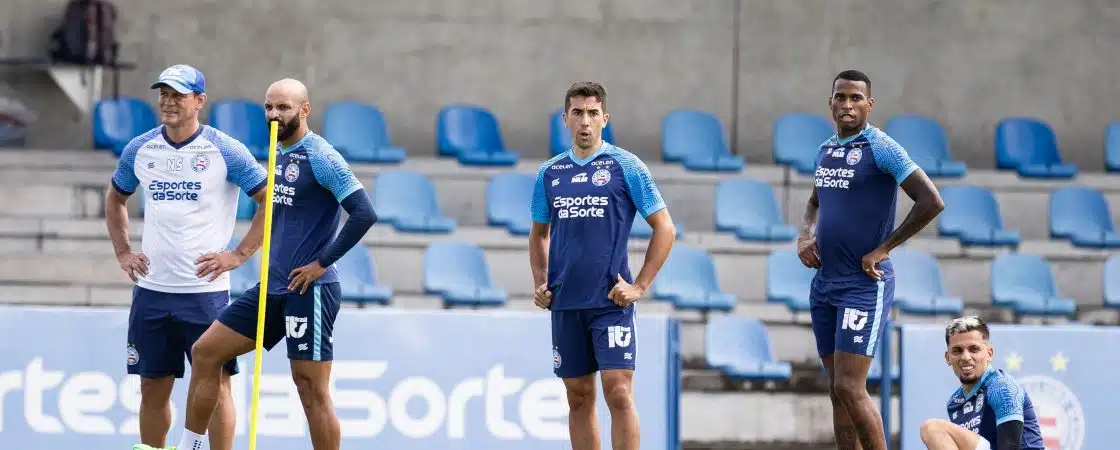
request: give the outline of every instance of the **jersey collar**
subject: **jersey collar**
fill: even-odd
[[[195,140],[204,132],[206,125],[199,124],[199,126],[191,136],[181,142],[176,143],[169,137],[166,126],[161,126],[161,134],[166,143],[177,150],[182,148],[193,142]]]
[[[588,162],[592,161],[610,149],[610,144],[604,140],[601,140],[598,149],[590,154],[587,158],[583,159],[578,158],[574,152],[574,147],[570,147],[568,151],[568,157],[576,164],[582,166],[586,165]]]
[[[846,138],[840,138],[837,133],[833,135],[832,138],[836,143],[840,145],[844,145],[849,143],[863,136],[873,128],[870,122],[865,123],[865,127],[858,133],[854,135],[850,136]]]
[[[304,146],[304,145],[316,134],[309,129],[306,134],[300,140],[288,147],[284,147],[280,144],[277,145],[280,146],[279,153],[284,154],[300,148]]]
[[[973,386],[970,392],[966,393],[963,392],[963,385],[960,389],[964,401],[968,400],[975,396],[980,389],[988,380],[991,376],[995,374],[995,370],[993,366],[989,365],[989,366],[982,375],[979,381],[975,384]]]

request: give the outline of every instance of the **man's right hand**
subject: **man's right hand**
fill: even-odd
[[[542,284],[535,290],[534,300],[534,304],[541,309],[548,309],[551,303],[552,293],[548,289],[547,282]]]
[[[150,262],[146,256],[141,253],[127,252],[117,256],[121,269],[125,271],[133,282],[137,281],[138,276],[145,276],[147,275]]]
[[[810,268],[819,269],[821,265],[819,251],[815,239],[807,237],[799,237],[797,243],[797,252],[801,261],[805,266]]]

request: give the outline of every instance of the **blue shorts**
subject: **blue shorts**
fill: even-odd
[[[184,357],[189,362],[192,346],[229,304],[230,296],[228,291],[196,293],[165,293],[134,286],[127,335],[127,373],[147,378],[161,378],[171,376],[182,379],[185,369]],[[232,374],[238,373],[237,360],[230,360],[225,367]]]
[[[341,292],[339,283],[314,284],[303,296],[297,292],[280,295],[269,295],[267,299],[263,347],[268,352],[282,339],[286,337],[289,360],[333,361],[333,326],[340,308]],[[219,317],[218,321],[240,334],[253,340],[256,335],[260,287],[259,283],[233,302]]]
[[[862,280],[829,282],[813,279],[810,296],[810,312],[818,353],[822,357],[832,354],[837,350],[861,355],[874,356],[880,339],[884,337],[889,313],[892,307],[895,282],[893,277],[879,281],[869,278]]]
[[[573,378],[608,369],[623,369],[634,370],[636,358],[636,332],[634,316],[635,305],[623,309],[615,306],[578,310],[551,311],[554,372],[559,378]]]

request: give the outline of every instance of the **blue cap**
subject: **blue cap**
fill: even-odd
[[[183,64],[178,64],[165,69],[159,76],[156,82],[152,84],[151,88],[156,89],[163,85],[169,86],[180,94],[201,93],[205,93],[205,78],[201,71],[191,66]]]

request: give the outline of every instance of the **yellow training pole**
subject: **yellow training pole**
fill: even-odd
[[[268,287],[269,263],[270,258],[269,254],[271,237],[276,159],[276,150],[278,138],[278,122],[270,120],[270,137],[268,151],[268,158],[265,203],[264,223],[259,291],[259,299],[254,357],[255,361],[252,382],[252,390],[249,435],[249,450],[256,450],[256,445],[260,383],[264,350],[263,343]]]

